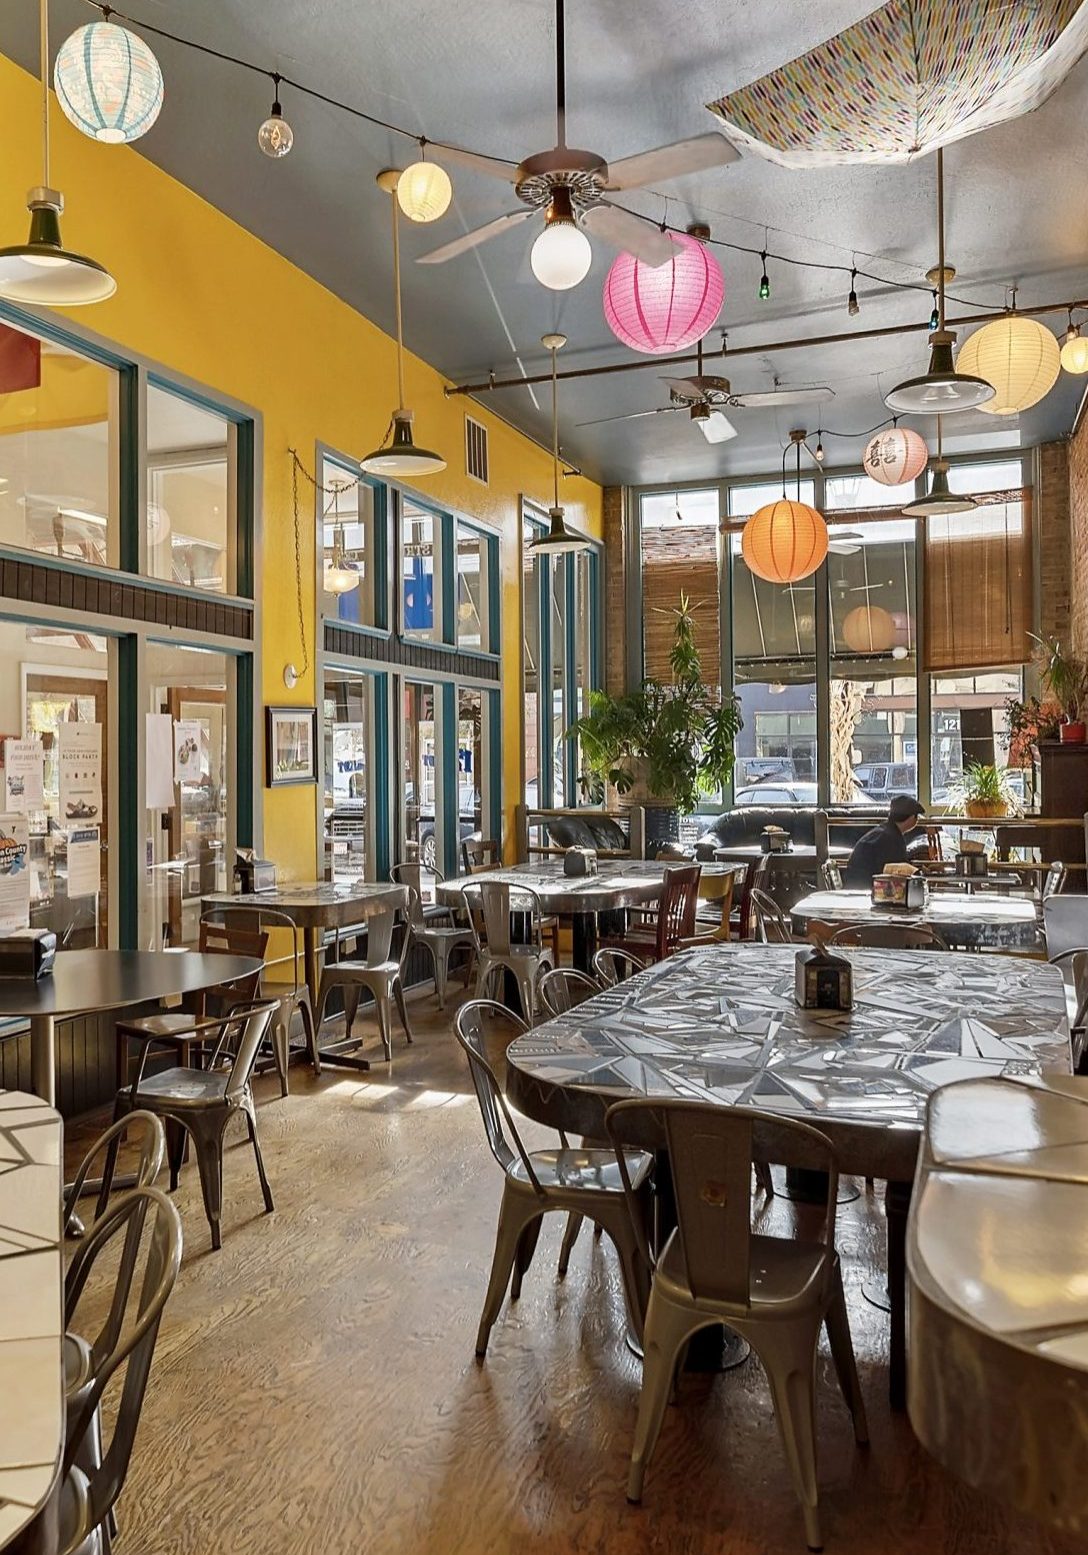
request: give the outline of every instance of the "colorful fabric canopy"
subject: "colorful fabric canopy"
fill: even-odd
[[[883,7],[806,54],[708,106],[719,115],[734,142],[784,166],[803,167],[859,162],[904,162],[1040,107],[1088,48],[1088,5],[1076,0],[1037,0],[1027,4],[1004,0],[890,0]]]

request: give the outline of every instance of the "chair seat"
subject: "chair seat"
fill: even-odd
[[[367,975],[388,978],[399,972],[401,964],[398,960],[390,960],[372,964],[360,960],[346,959],[335,963],[326,968],[325,975],[332,981],[340,979],[361,979]]]
[[[81,1389],[90,1378],[92,1370],[92,1354],[90,1344],[80,1336],[66,1331],[63,1342],[62,1355],[65,1392],[69,1399]]]
[[[532,1152],[530,1158],[539,1183],[544,1189],[591,1190],[622,1194],[623,1182],[616,1156],[611,1149],[558,1148]],[[653,1157],[642,1151],[626,1151],[625,1159],[632,1184],[636,1189],[644,1183],[653,1166]],[[508,1175],[517,1181],[527,1184],[529,1180],[525,1166],[519,1156],[508,1168]]]
[[[149,1105],[153,1107],[156,1102],[169,1103],[171,1108],[204,1107],[211,1103],[224,1101],[229,1074],[223,1071],[175,1067],[144,1078],[140,1081],[135,1100],[137,1106]],[[119,1094],[126,1098],[131,1098],[131,1087],[125,1087]]]
[[[452,946],[458,944],[470,946],[474,943],[471,931],[467,928],[428,923],[424,926],[413,928],[414,938],[422,941],[443,942]]]
[[[747,1316],[760,1319],[793,1316],[799,1307],[810,1307],[817,1302],[828,1255],[825,1245],[796,1240],[755,1235],[750,1238],[750,1303],[747,1309],[737,1304],[694,1297],[688,1282],[678,1232],[674,1229],[658,1261],[654,1275],[654,1284],[663,1296],[708,1312],[740,1318]]]
[[[117,1022],[117,1033],[147,1039],[169,1040],[180,1037],[196,1037],[202,1032],[217,1030],[222,1024],[221,1020],[199,1017],[189,1012],[179,1010],[161,1012],[148,1016]]]

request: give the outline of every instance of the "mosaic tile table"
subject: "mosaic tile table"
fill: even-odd
[[[507,1051],[510,1099],[528,1116],[572,1133],[601,1138],[604,1112],[613,1101],[628,1095],[680,1096],[802,1117],[830,1135],[839,1152],[842,1172],[887,1180],[888,1273],[892,1304],[890,1393],[898,1408],[905,1402],[904,1252],[906,1216],[928,1096],[951,1080],[1070,1071],[1070,1048],[1062,978],[1046,963],[952,953],[848,951],[855,973],[855,1008],[847,1013],[801,1011],[794,1000],[794,948],[738,944],[686,951],[516,1039]],[[768,1135],[769,1157],[788,1166],[814,1166],[796,1154],[793,1141]]]
[[[0,1549],[21,1547],[24,1534],[50,1497],[59,1470],[64,1434],[62,1351],[63,1328],[61,1226],[61,1121],[57,1112],[37,1098],[17,1092],[0,1092]]]
[[[809,919],[840,924],[865,923],[925,925],[936,930],[951,945],[958,948],[1023,951],[1039,950],[1044,942],[1035,902],[1023,897],[989,892],[985,894],[943,892],[932,892],[924,907],[915,911],[873,906],[868,890],[844,889],[814,892],[793,903],[790,912],[797,929],[803,933]]]

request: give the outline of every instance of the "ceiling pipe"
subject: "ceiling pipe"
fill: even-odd
[[[851,330],[828,335],[729,347],[722,358],[727,362],[738,357],[885,338],[924,331],[929,333],[929,322],[925,321],[864,330]],[[699,359],[697,352],[668,358],[656,356],[601,366],[569,369],[558,374],[559,381],[589,378],[650,368],[661,369],[696,364]],[[550,372],[502,380],[492,375],[484,382],[444,387],[444,396],[473,395],[499,389],[516,388],[552,382]],[[1069,302],[1054,303],[1016,309],[1020,315],[1030,316],[1088,310],[1088,299]],[[1002,308],[995,311],[950,319],[946,322],[950,328],[985,324],[1005,318],[1010,310]]]

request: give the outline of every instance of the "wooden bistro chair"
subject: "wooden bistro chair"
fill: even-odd
[[[629,926],[623,935],[606,941],[607,946],[627,951],[646,964],[665,959],[695,937],[701,868],[698,864],[666,866],[657,912],[640,923]]]

